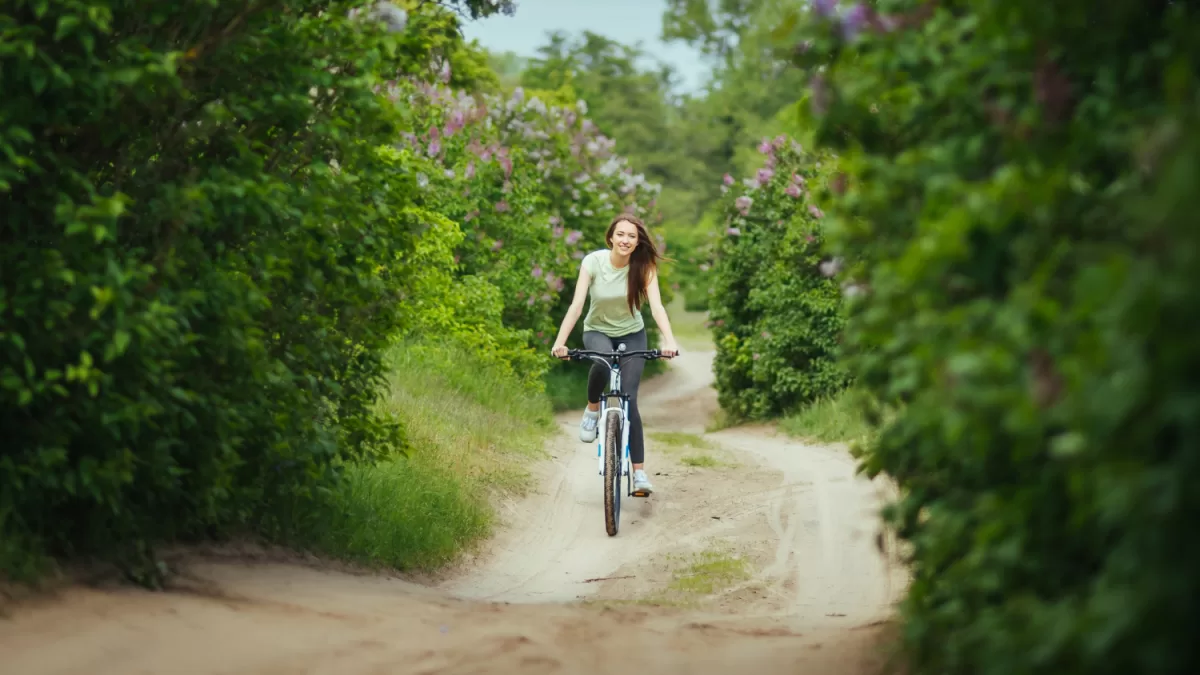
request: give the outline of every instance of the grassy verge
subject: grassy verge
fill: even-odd
[[[280,520],[284,525],[275,538],[290,546],[357,563],[406,570],[431,571],[447,563],[490,533],[493,515],[488,498],[497,493],[521,494],[528,474],[525,466],[542,455],[543,441],[553,424],[546,396],[523,388],[509,376],[491,370],[466,351],[443,345],[408,344],[396,350],[390,394],[382,405],[403,420],[409,455],[392,458],[376,465],[353,465],[346,467],[345,479],[339,489],[288,505]]]
[[[859,402],[859,394],[852,390],[845,390],[834,396],[817,401],[780,420],[779,428],[790,436],[818,442],[831,443],[839,442],[852,443],[867,440],[871,432]]]
[[[567,410],[582,410],[586,403],[586,388],[589,368],[587,364],[572,362],[569,368],[563,367],[556,367],[550,370],[544,377],[546,395],[554,412],[561,412]]]

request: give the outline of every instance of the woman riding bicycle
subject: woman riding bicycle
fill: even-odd
[[[581,314],[590,290],[590,306],[584,321],[583,343],[587,350],[614,352],[623,343],[627,351],[646,350],[648,346],[646,330],[640,309],[646,301],[664,339],[660,351],[663,356],[672,357],[679,353],[661,297],[658,283],[657,264],[661,257],[641,220],[628,214],[618,216],[610,223],[605,238],[608,249],[598,250],[584,257],[572,302],[562,322],[551,353],[558,358],[566,358],[569,353],[565,343]],[[629,443],[635,496],[647,496],[654,490],[644,470],[644,445],[643,426],[637,403],[637,393],[645,361],[639,358],[630,358],[622,367],[622,387],[629,396]],[[608,368],[594,363],[588,376],[587,404],[580,426],[580,439],[589,444],[597,438],[600,398],[608,381]]]

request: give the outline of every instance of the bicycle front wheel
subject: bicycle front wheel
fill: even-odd
[[[616,410],[608,410],[605,425],[604,458],[605,465],[604,486],[604,505],[606,530],[609,536],[615,536],[618,532],[619,526],[621,499],[621,461],[620,442],[622,435],[620,412]]]

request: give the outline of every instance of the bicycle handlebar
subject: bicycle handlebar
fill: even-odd
[[[612,359],[617,359],[625,357],[640,357],[648,360],[671,357],[664,357],[659,350],[655,349],[651,350],[639,350],[620,352],[605,352],[582,349],[568,350],[567,357],[568,359],[577,361],[581,360]]]

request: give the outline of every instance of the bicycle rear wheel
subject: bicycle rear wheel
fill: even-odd
[[[620,442],[622,435],[620,411],[614,410],[608,410],[605,425],[604,460],[605,464],[604,487],[604,505],[606,530],[609,536],[615,536],[619,530],[621,499],[621,463]]]

